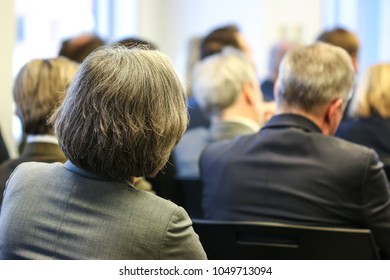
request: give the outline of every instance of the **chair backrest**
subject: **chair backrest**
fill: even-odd
[[[312,260],[371,259],[378,259],[379,257],[371,232],[367,229],[352,229],[303,226],[264,222],[244,222],[214,221],[197,219],[193,219],[193,225],[195,232],[199,235],[200,239],[209,259],[216,259],[220,260],[227,259],[231,260],[235,259],[298,260]]]
[[[181,206],[185,209],[191,218],[195,218],[199,219],[203,218],[202,201],[202,182],[199,180],[176,180],[178,187],[182,200]]]

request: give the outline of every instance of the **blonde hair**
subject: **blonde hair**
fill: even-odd
[[[385,64],[379,64],[369,67],[365,73],[354,97],[352,101],[350,115],[357,117],[370,117],[374,112],[378,113],[381,117],[386,118],[390,117],[390,63]]]
[[[78,68],[79,64],[63,57],[49,59],[34,59],[24,65],[19,72],[14,82],[13,95],[16,106],[16,112],[22,123],[24,132],[28,134],[45,134],[52,133],[51,129],[47,122],[47,119],[62,100],[69,85],[73,79]]]

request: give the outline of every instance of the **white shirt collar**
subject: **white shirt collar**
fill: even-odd
[[[28,135],[26,141],[26,143],[33,143],[37,142],[44,143],[50,143],[59,145],[58,144],[58,139],[53,135]]]

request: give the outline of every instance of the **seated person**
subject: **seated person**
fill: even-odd
[[[288,223],[299,225],[360,228],[370,228],[383,257],[390,258],[390,201],[389,186],[381,163],[373,150],[332,136],[335,132],[342,118],[344,109],[354,80],[354,69],[350,58],[344,50],[338,47],[323,43],[317,43],[312,45],[297,47],[287,53],[282,61],[276,91],[277,112],[262,128],[259,133],[240,137],[233,140],[220,142],[209,145],[202,154],[200,161],[200,172],[203,185],[203,207],[205,218],[214,220],[259,221]]]
[[[225,25],[217,28],[208,33],[200,42],[200,60],[202,60],[213,54],[219,53],[227,46],[235,48],[242,51],[247,56],[249,60],[253,63],[251,51],[247,42],[237,26],[233,25]],[[199,126],[204,127],[210,127],[210,122],[209,118],[205,112],[199,106],[190,86],[190,89],[188,103],[188,111],[190,120],[189,123],[188,130]]]
[[[179,140],[187,126],[186,94],[167,56],[159,51],[131,49],[122,46],[102,48],[91,53],[83,62],[60,107],[51,118],[60,145],[69,160],[65,163],[24,163],[18,166],[8,181],[0,216],[0,259],[205,259],[206,256],[198,237],[193,230],[191,220],[182,208],[149,192],[133,188],[135,177],[154,176],[166,162],[173,148]]]
[[[94,34],[83,34],[64,40],[59,51],[59,56],[63,56],[68,58],[79,63],[81,63],[91,52],[100,47],[106,44],[104,40],[98,36]]]
[[[344,28],[340,27],[335,27],[329,30],[325,30],[315,39],[319,42],[327,43],[336,46],[343,48],[350,56],[356,74],[359,69],[359,63],[358,58],[359,56],[360,44],[358,36],[354,33]],[[348,100],[346,106],[345,113],[342,119],[348,118],[348,113],[350,104]],[[350,96],[354,96],[354,87],[350,91]]]
[[[388,173],[388,179],[390,179],[390,143],[388,137],[390,133],[390,64],[379,64],[371,67],[367,70],[352,100],[349,114],[350,118],[342,121],[336,133],[336,136],[358,144],[366,146],[375,150],[378,154],[380,158],[385,164],[385,169]]]
[[[0,130],[0,164],[5,161],[9,159],[9,155],[8,150]]]
[[[265,102],[269,102],[274,101],[274,84],[277,79],[279,70],[279,66],[282,59],[286,52],[295,46],[294,43],[283,40],[278,42],[271,48],[269,56],[268,69],[268,74],[266,78],[261,83],[261,91],[263,94],[263,98]]]
[[[225,48],[223,51],[212,55],[200,61],[193,71],[193,94],[201,108],[208,114],[211,120],[211,124],[210,128],[199,127],[191,129],[186,132],[174,151],[174,161],[176,164],[176,177],[179,179],[199,179],[199,171],[198,164],[201,152],[210,143],[233,138],[240,135],[249,134],[258,132],[263,121],[262,103],[262,99],[254,67],[242,52],[233,48]]]
[[[19,72],[14,82],[13,95],[16,106],[16,113],[21,122],[23,133],[27,138],[22,151],[19,157],[15,159],[10,159],[0,165],[0,204],[3,197],[3,193],[6,182],[13,171],[21,162],[35,161],[52,163],[53,162],[65,162],[66,158],[59,146],[57,139],[53,134],[52,127],[47,122],[48,118],[57,106],[59,102],[63,100],[66,88],[73,79],[78,68],[79,64],[63,57],[49,59],[35,59],[25,64]]]

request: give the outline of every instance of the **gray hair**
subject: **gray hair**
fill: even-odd
[[[104,47],[90,54],[81,65],[73,83],[70,88],[62,105],[52,118],[59,142],[66,156],[76,165],[92,172],[97,173],[116,180],[129,180],[131,176],[154,176],[166,163],[173,148],[177,143],[186,129],[188,121],[186,105],[187,101],[184,89],[167,56],[160,51],[154,50],[129,49],[122,46]]]
[[[226,108],[234,104],[245,82],[255,83],[256,75],[253,64],[250,63],[243,52],[230,47],[225,47],[222,52],[209,56],[198,63],[195,68],[193,74],[193,94],[202,109],[206,112],[212,115],[214,114],[218,115]]]
[[[308,113],[315,113],[317,109],[335,98],[341,98],[346,102],[354,81],[354,71],[351,59],[347,52],[341,48],[324,43],[316,43],[312,45],[297,47],[287,53],[282,61],[279,72],[279,81],[276,99],[278,108],[286,106],[298,108]]]
[[[16,112],[21,121],[23,127],[23,131],[28,134],[51,134],[52,130],[50,126],[47,122],[48,118],[63,99],[67,88],[73,79],[77,71],[79,64],[63,57],[49,59],[34,59],[24,65],[18,73],[14,82],[13,95],[16,106]]]

